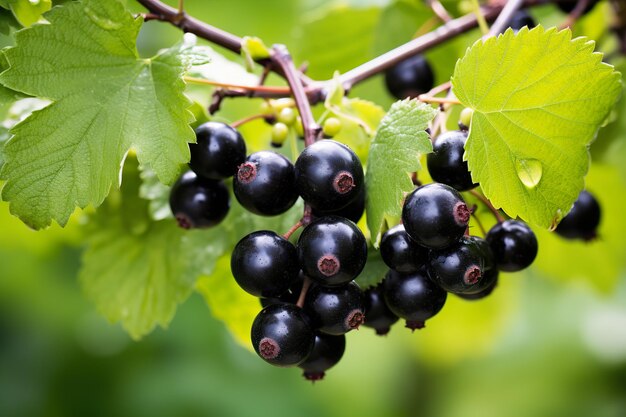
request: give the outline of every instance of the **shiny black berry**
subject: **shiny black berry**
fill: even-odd
[[[363,323],[364,319],[363,293],[356,283],[350,282],[344,285],[332,287],[327,287],[320,285],[315,285],[310,288],[307,294],[305,301],[304,308],[309,317],[311,317],[313,326],[320,331],[327,334],[338,335],[344,334],[351,330],[356,329]]]
[[[290,161],[282,155],[271,151],[261,151],[250,155],[244,163],[240,165],[233,181],[233,188],[235,196],[241,205],[253,213],[266,216],[271,216],[283,213],[293,206],[298,197],[295,185],[295,175],[294,168]]]
[[[526,26],[529,29],[535,28],[536,24],[535,22],[528,12],[524,10],[518,10],[512,17],[509,23],[509,27],[516,31],[521,29]]]
[[[355,223],[359,221],[363,215],[365,210],[365,201],[366,191],[365,187],[362,187],[360,192],[354,200],[346,206],[340,209],[336,210],[325,211],[316,209],[312,209],[312,213],[314,217],[321,217],[330,215],[334,215],[346,218],[350,220]]]
[[[404,226],[401,224],[390,229],[382,235],[380,246],[380,251],[383,261],[392,269],[398,272],[406,273],[415,272],[424,267],[428,260],[428,249],[414,242],[406,232]]]
[[[391,311],[384,300],[384,282],[377,286],[367,289],[364,294],[365,321],[362,325],[375,329],[377,335],[385,335],[389,332],[392,325],[399,320],[398,316]]]
[[[194,172],[188,171],[179,178],[170,191],[169,202],[171,210],[180,227],[187,229],[194,228],[205,228],[214,226],[220,223],[226,216],[230,207],[230,199],[227,187],[221,181],[205,179],[197,176]]]
[[[591,241],[597,237],[597,229],[599,225],[601,216],[601,209],[599,203],[592,194],[587,191],[582,191],[570,211],[562,220],[557,227],[555,231],[561,236],[568,239],[581,239],[585,241]]]
[[[288,290],[278,296],[274,297],[262,297],[259,299],[262,307],[266,307],[272,304],[285,303],[296,304],[298,300],[303,287],[304,279],[304,275],[300,271],[295,281],[291,285]]]
[[[431,251],[430,258],[429,277],[446,291],[457,294],[468,294],[480,292],[491,284],[487,279],[487,271],[495,267],[495,261],[488,243],[480,237],[463,237],[456,244],[440,250]]]
[[[235,247],[231,256],[231,271],[236,281],[242,289],[255,296],[262,297],[277,297],[286,292],[297,279],[299,271],[299,266],[297,252],[295,246],[287,240],[272,231],[256,231],[242,238]]]
[[[498,277],[499,273],[496,267],[487,272],[488,276],[487,279],[492,283],[487,287],[479,292],[471,294],[457,294],[455,295],[465,300],[471,301],[478,300],[482,299],[492,294],[498,283]]]
[[[565,13],[571,13],[575,8],[577,6],[578,0],[570,0],[568,1],[557,2],[556,4],[559,9]],[[598,2],[600,0],[589,0],[587,5],[583,11],[583,15],[586,14],[592,10]]]
[[[254,320],[251,331],[252,345],[259,356],[270,364],[278,366],[295,366],[303,362],[310,354],[314,346],[315,334],[310,326],[309,321],[302,309],[292,304],[273,304],[263,309]]]
[[[345,335],[331,335],[320,333],[315,334],[315,343],[312,351],[305,361],[298,366],[302,369],[304,378],[311,381],[315,381],[323,379],[326,371],[338,363],[344,354],[346,342]]]
[[[467,133],[459,131],[449,131],[438,136],[433,146],[433,152],[427,155],[427,164],[429,173],[434,181],[448,185],[459,191],[466,191],[476,187],[472,180],[468,167],[467,162],[463,160],[464,151],[464,146],[467,139]]]
[[[532,264],[538,252],[538,243],[535,234],[525,223],[515,220],[506,220],[493,226],[486,236],[486,239],[492,250],[498,269],[507,272],[512,272],[519,271],[526,268]]]
[[[199,126],[196,130],[197,143],[189,145],[191,156],[189,166],[199,176],[211,179],[222,179],[230,177],[234,175],[239,165],[243,163],[246,157],[246,146],[244,140],[237,130],[224,123],[216,122],[208,122]]]
[[[318,219],[309,224],[301,233],[297,244],[300,263],[303,273],[324,285],[341,285],[354,279],[362,270],[365,265],[367,254],[367,244],[365,238],[359,228],[350,221],[344,218],[336,216],[326,216]]]
[[[362,165],[356,154],[349,148],[343,144],[332,140],[320,140],[305,148],[298,158],[295,164],[297,190],[303,198],[312,208],[326,212],[342,209],[356,199],[364,186],[364,177]]]
[[[418,188],[406,197],[402,213],[402,219],[406,231],[413,240],[422,245],[434,249],[440,249],[457,242],[460,237],[465,233],[471,214],[469,209],[459,193],[451,187],[444,184],[432,183]]]
[[[424,269],[420,271],[408,274],[402,274],[391,270],[387,275],[385,279],[384,290],[384,298],[387,305],[392,312],[401,318],[406,319],[406,327],[413,330],[425,327],[425,321],[434,316],[440,311],[445,303],[448,294],[428,277]]]
[[[423,56],[418,54],[408,58],[402,61],[390,68],[385,72],[385,82],[387,89],[391,95],[398,99],[404,99],[408,97],[416,97],[431,90],[434,85],[434,75],[431,66]]]

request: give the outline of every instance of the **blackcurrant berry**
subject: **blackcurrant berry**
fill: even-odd
[[[313,326],[320,331],[327,334],[337,335],[344,334],[351,330],[356,329],[364,322],[363,292],[353,281],[341,286],[327,287],[320,285],[315,285],[310,288],[307,294],[305,301],[304,308],[309,317],[311,317]]]
[[[365,321],[362,325],[375,329],[377,335],[385,335],[389,332],[391,327],[399,318],[388,307],[384,299],[384,282],[377,286],[367,289],[364,294]]]
[[[559,9],[565,13],[571,13],[575,8],[579,0],[571,0],[569,1],[557,2],[556,4]],[[600,0],[589,0],[587,5],[583,11],[583,15],[586,14],[592,10],[598,2]]]
[[[480,292],[492,283],[487,280],[487,271],[495,267],[495,262],[489,244],[481,238],[463,236],[457,244],[440,250],[431,251],[429,273],[431,279],[446,291],[457,294],[468,294]]]
[[[472,180],[468,167],[467,162],[463,160],[464,151],[464,146],[467,140],[467,133],[459,131],[449,131],[440,135],[434,143],[432,153],[428,154],[427,159],[428,170],[431,176],[434,181],[448,185],[459,191],[466,191],[476,187]]]
[[[309,325],[309,321],[302,309],[292,304],[273,304],[263,309],[256,317],[252,325],[251,334],[252,345],[259,356],[270,364],[278,366],[295,366],[303,362],[312,351],[315,339],[315,333]]]
[[[305,148],[298,158],[295,164],[296,176],[296,184],[298,191],[304,200],[316,209],[326,211],[338,210],[346,206],[356,199],[364,185],[364,176],[361,162],[355,153],[348,147],[338,142],[331,140],[320,140]]]
[[[362,187],[360,192],[354,200],[346,206],[338,210],[324,211],[316,209],[312,209],[312,213],[314,217],[322,217],[330,215],[334,215],[346,218],[357,224],[365,212],[365,201],[366,191],[365,187]]]
[[[434,85],[434,75],[431,67],[427,60],[421,55],[415,55],[402,61],[390,68],[385,73],[385,82],[387,89],[391,95],[398,99],[404,99],[408,97],[416,97],[431,90]]]
[[[180,227],[187,229],[194,228],[205,228],[214,226],[220,223],[226,216],[230,207],[230,199],[228,190],[224,184],[220,181],[207,179],[199,177],[192,171],[188,171],[179,178],[170,191],[169,201],[171,210]]]
[[[569,213],[564,217],[555,230],[561,236],[568,239],[581,239],[585,241],[591,241],[597,237],[597,228],[600,222],[601,214],[601,209],[599,204],[595,197],[589,192],[584,190],[580,194]]]
[[[299,267],[297,252],[295,246],[287,240],[272,231],[256,231],[242,238],[235,247],[231,256],[231,271],[236,281],[242,289],[255,296],[261,297],[277,297],[286,292],[298,277]]]
[[[402,213],[402,219],[406,231],[413,240],[422,245],[434,249],[444,248],[456,242],[465,233],[471,214],[469,209],[459,193],[454,189],[444,184],[433,183],[418,188],[406,197]]]
[[[298,252],[300,264],[304,274],[325,285],[339,285],[344,284],[355,278],[362,270],[365,265],[367,256],[367,243],[362,233],[355,224],[344,218],[336,216],[326,216],[318,219],[309,224],[302,232],[298,241]]]
[[[297,366],[303,369],[304,378],[311,381],[315,381],[323,379],[326,371],[338,363],[344,354],[346,341],[345,335],[331,335],[320,333],[316,333],[313,350],[304,362]]]
[[[428,261],[428,250],[424,247],[414,242],[406,232],[404,226],[400,224],[390,229],[382,235],[380,246],[380,251],[383,261],[392,269],[398,272],[406,273],[415,272],[425,266]]]
[[[487,277],[490,282],[493,282],[487,287],[479,292],[471,294],[457,294],[455,295],[465,300],[471,301],[478,300],[482,299],[490,295],[496,287],[498,283],[498,277],[499,273],[497,269],[498,268],[494,268],[485,273],[490,276]],[[495,274],[495,278],[493,277]]]
[[[266,307],[272,304],[285,303],[296,304],[298,300],[303,287],[304,279],[304,275],[300,272],[297,278],[292,284],[287,291],[276,297],[271,297],[267,298],[263,297],[260,298],[260,303],[262,307]]]
[[[508,220],[497,224],[486,234],[486,239],[492,250],[498,269],[507,272],[512,272],[519,271],[528,267],[534,260],[538,251],[538,243],[534,233],[525,223],[515,220]]]
[[[241,205],[253,213],[266,216],[271,216],[283,213],[293,206],[298,197],[295,185],[295,177],[294,168],[290,161],[282,155],[271,151],[261,151],[250,155],[244,163],[240,165],[234,178],[233,185],[234,194]]]
[[[528,12],[524,10],[518,10],[513,15],[509,23],[509,27],[516,31],[521,29],[526,26],[529,29],[535,28],[536,24],[535,22]]]
[[[406,319],[406,327],[413,330],[423,328],[426,320],[437,314],[442,308],[445,303],[447,297],[447,293],[435,283],[429,279],[424,269],[420,271],[408,274],[402,274],[392,270],[387,275],[385,279],[384,290],[384,298],[387,305],[392,312],[401,318]]]
[[[199,176],[211,179],[223,179],[233,176],[236,171],[238,166],[243,163],[246,157],[246,145],[242,137],[237,130],[224,123],[216,122],[208,122],[199,126],[196,130],[197,143],[189,145],[191,156],[189,166]]]

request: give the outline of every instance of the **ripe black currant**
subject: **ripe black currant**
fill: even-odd
[[[412,240],[406,232],[404,226],[401,224],[390,229],[382,235],[380,246],[380,251],[383,261],[392,269],[398,272],[406,273],[415,272],[424,267],[428,260],[428,250],[424,247],[419,245]]]
[[[359,221],[363,215],[365,210],[365,200],[366,192],[365,187],[362,187],[360,192],[354,200],[346,206],[338,210],[324,211],[316,209],[312,209],[312,213],[314,217],[321,217],[330,215],[334,215],[346,218],[350,220],[355,223]]]
[[[244,163],[240,165],[234,178],[233,185],[234,194],[241,205],[253,213],[266,216],[271,216],[283,213],[293,206],[298,197],[295,185],[295,177],[294,168],[290,161],[282,155],[271,151],[261,151],[250,155]]]
[[[384,286],[384,298],[387,305],[392,312],[398,316],[406,320],[406,327],[413,330],[423,328],[426,320],[437,314],[442,308],[445,303],[447,297],[447,293],[435,283],[429,279],[424,268],[420,271],[408,274],[403,274],[392,270],[386,275]]]
[[[455,243],[465,233],[471,214],[469,209],[459,193],[451,187],[444,184],[433,183],[419,187],[406,197],[402,213],[402,219],[406,231],[413,240],[422,245],[434,249],[440,249]]]
[[[196,130],[197,143],[189,145],[191,156],[189,166],[199,176],[211,179],[223,179],[233,176],[236,171],[238,166],[243,163],[246,157],[246,145],[242,137],[237,130],[224,123],[216,122],[208,122],[199,126]]]
[[[601,209],[599,204],[595,197],[589,192],[584,190],[580,194],[569,213],[564,217],[555,230],[561,236],[568,239],[581,239],[585,241],[591,241],[597,237],[597,228],[600,222],[601,214]]]
[[[440,135],[434,143],[432,153],[428,154],[427,159],[428,170],[431,176],[434,181],[448,185],[459,191],[466,191],[476,187],[469,172],[467,162],[463,160],[465,142],[467,141],[467,133],[459,131],[449,131]]]
[[[404,99],[408,97],[416,97],[431,90],[434,85],[434,75],[431,66],[423,56],[418,54],[408,58],[402,61],[390,68],[385,72],[385,82],[387,89],[391,95],[398,99]]]
[[[179,178],[172,188],[170,192],[169,202],[171,210],[180,227],[187,229],[194,228],[205,228],[214,226],[220,223],[226,216],[230,207],[230,199],[227,187],[221,181],[205,179],[198,176],[193,171],[188,171]]]
[[[252,345],[259,356],[270,364],[278,366],[295,366],[303,362],[312,351],[315,339],[315,333],[309,325],[309,321],[302,309],[292,304],[272,304],[261,311],[256,317],[252,325],[251,334]]]
[[[353,281],[341,286],[327,287],[320,285],[315,285],[310,288],[307,294],[305,301],[304,308],[309,317],[311,317],[313,326],[321,332],[328,334],[337,335],[344,334],[351,330],[356,329],[364,322],[363,292]]]
[[[298,241],[298,252],[300,264],[304,274],[325,285],[340,285],[348,282],[355,278],[362,270],[365,265],[367,256],[367,243],[362,233],[355,224],[344,218],[336,216],[327,216],[318,219],[309,224],[302,232]]]
[[[481,291],[476,293],[470,294],[457,294],[455,295],[465,300],[472,301],[482,299],[490,295],[496,287],[498,283],[498,277],[499,273],[497,268],[493,268],[485,274],[490,275],[486,278],[492,283],[487,287]],[[492,276],[495,275],[495,278]]]
[[[571,13],[575,8],[577,6],[578,0],[571,0],[569,1],[557,2],[556,4],[559,9],[565,13]],[[583,11],[583,15],[586,14],[592,10],[598,2],[600,0],[589,0],[587,5]]]
[[[538,251],[538,243],[534,233],[525,223],[515,220],[508,220],[497,224],[486,234],[486,239],[492,250],[498,269],[507,272],[512,272],[519,271],[528,267],[534,260]]]
[[[313,350],[304,362],[297,366],[303,369],[304,378],[311,381],[315,381],[323,379],[326,371],[338,363],[344,354],[346,342],[345,335],[331,335],[320,333],[316,333]]]
[[[286,292],[298,277],[299,267],[297,252],[295,246],[287,240],[272,231],[256,231],[240,239],[234,249],[231,256],[231,271],[236,281],[242,289],[255,296],[261,297],[277,297]]]
[[[271,297],[267,298],[263,297],[260,298],[260,303],[262,307],[266,307],[271,304],[284,303],[296,304],[298,300],[303,286],[304,280],[304,276],[301,271],[295,280],[292,284],[287,291],[276,297]]]
[[[375,287],[370,288],[365,291],[364,296],[365,320],[362,325],[375,329],[377,335],[385,335],[389,332],[392,325],[399,320],[398,316],[391,311],[384,300],[384,281]]]
[[[535,22],[528,12],[524,10],[518,10],[512,17],[509,23],[509,27],[516,31],[521,29],[526,26],[530,29],[534,28],[537,24]]]
[[[332,140],[320,140],[305,148],[298,158],[295,164],[297,190],[305,201],[315,209],[326,211],[338,210],[346,206],[356,199],[364,185],[364,175],[360,160],[352,150],[343,144]]]
[[[495,262],[489,244],[481,238],[463,236],[457,244],[440,250],[431,251],[430,256],[429,277],[446,291],[457,294],[468,294],[480,292],[492,283],[487,280],[487,271],[495,267]]]

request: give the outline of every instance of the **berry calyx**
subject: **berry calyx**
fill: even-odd
[[[258,215],[271,216],[283,213],[293,206],[298,197],[295,186],[295,175],[294,168],[290,161],[282,155],[271,151],[260,151],[248,156],[245,163],[241,164],[233,181],[233,188],[235,196],[241,205],[250,211]]]
[[[387,266],[395,271],[405,273],[415,272],[424,267],[428,260],[428,250],[413,241],[406,232],[403,225],[397,225],[384,233],[381,239],[380,248],[381,257]]]
[[[189,145],[191,156],[189,167],[198,175],[205,178],[218,180],[227,178],[233,176],[239,165],[246,159],[246,145],[241,135],[237,130],[226,124],[218,122],[208,122],[199,126],[196,130],[196,135],[197,139],[196,143]]]
[[[356,283],[353,281],[341,286],[327,287],[320,285],[316,285],[310,288],[306,297],[304,308],[309,317],[311,317],[313,326],[321,332],[328,334],[337,335],[345,334],[351,330],[356,329],[362,324],[365,318],[363,303],[363,293]]]
[[[295,366],[303,362],[309,355],[314,347],[315,335],[303,310],[293,304],[272,304],[262,310],[256,317],[252,325],[251,334],[252,345],[259,356],[268,363],[277,366]]]
[[[434,75],[431,66],[423,56],[418,54],[408,58],[402,61],[390,68],[385,72],[385,82],[387,89],[391,95],[398,99],[404,99],[408,97],[414,98],[431,90],[434,85]]]
[[[257,297],[277,297],[286,292],[297,279],[299,271],[297,252],[295,246],[287,240],[271,231],[256,231],[242,238],[235,247],[231,256],[231,271],[238,285],[247,292]]]
[[[525,223],[515,220],[508,220],[497,224],[489,230],[485,239],[489,244],[493,253],[498,269],[508,272],[515,272],[526,268],[532,264],[538,252],[538,245],[536,237],[533,231]]]
[[[356,199],[364,185],[363,169],[360,160],[350,148],[338,142],[331,140],[320,140],[305,148],[296,161],[295,166],[297,189],[303,199],[315,209],[326,211],[338,210],[346,206]]]
[[[402,218],[405,230],[414,241],[423,246],[433,249],[440,249],[455,243],[465,233],[470,217],[470,211],[459,193],[453,188],[444,184],[433,183],[419,187],[407,196],[403,207]]]
[[[382,283],[375,287],[370,288],[365,291],[364,296],[365,320],[363,324],[365,326],[375,329],[377,335],[385,335],[389,332],[392,325],[399,320],[399,317],[390,310],[385,301],[384,296],[384,280]]]
[[[205,228],[212,227],[220,223],[226,216],[230,207],[230,199],[228,190],[224,184],[220,181],[207,179],[199,177],[193,171],[188,171],[179,178],[170,191],[169,203],[172,212],[177,221],[179,226],[185,229],[198,228]]]
[[[490,295],[496,287],[498,283],[498,276],[499,274],[497,269],[493,268],[486,273],[487,277],[486,278],[491,284],[482,290],[476,293],[468,294],[454,294],[457,296],[465,300],[472,301],[482,299]]]
[[[466,191],[474,188],[478,185],[472,181],[467,162],[462,159],[465,151],[464,147],[467,140],[467,136],[466,132],[458,131],[449,131],[442,134],[435,140],[432,153],[428,154],[427,159],[428,170],[431,176],[434,181],[448,185],[459,191]]]
[[[353,280],[362,270],[365,265],[367,254],[367,243],[361,231],[349,220],[336,216],[327,216],[318,219],[309,224],[302,232],[299,238],[297,247],[300,264],[304,274],[324,285],[341,285]]]
[[[304,362],[297,366],[304,370],[303,375],[305,379],[313,382],[323,379],[326,371],[338,363],[344,354],[346,341],[345,335],[330,335],[322,333],[316,333],[313,350]]]
[[[601,209],[599,204],[595,197],[584,189],[580,194],[569,213],[563,218],[555,230],[556,233],[567,239],[581,239],[585,241],[591,241],[597,237],[597,228],[599,225],[601,217]]]
[[[422,270],[408,274],[404,274],[391,270],[387,275],[385,279],[384,290],[384,298],[387,305],[392,312],[401,318],[406,319],[406,327],[413,330],[425,327],[425,321],[436,315],[443,307],[447,298],[447,293],[435,283],[429,279],[424,268]]]

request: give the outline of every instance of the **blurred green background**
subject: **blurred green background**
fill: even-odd
[[[214,319],[202,296],[194,293],[179,309],[168,330],[158,329],[137,343],[131,340],[118,325],[108,324],[82,294],[77,279],[82,249],[82,231],[78,217],[66,228],[34,233],[8,214],[7,203],[0,203],[0,416],[82,416],[150,417],[171,416],[354,416],[367,417],[436,416],[527,417],[569,416],[620,417],[626,415],[626,222],[623,212],[626,185],[623,167],[611,166],[613,152],[597,151],[587,185],[599,198],[604,210],[599,241],[589,244],[564,242],[547,233],[540,233],[540,254],[535,266],[525,273],[502,275],[499,287],[489,299],[475,303],[450,297],[444,310],[425,329],[412,334],[399,324],[385,337],[378,337],[367,327],[349,334],[346,355],[321,383],[305,383],[297,369],[272,368],[236,342],[221,322]],[[329,78],[335,69],[346,70],[384,50],[409,39],[428,18],[418,1],[354,0],[340,3],[317,0],[186,0],[187,12],[238,35],[257,35],[268,43],[286,43],[299,64],[308,59],[310,76]],[[182,33],[165,24],[152,21],[144,26],[139,42],[139,51],[147,56],[180,40]],[[441,81],[450,77],[457,55],[479,35],[475,32],[428,53]],[[600,49],[614,47],[606,31],[608,10],[603,3],[576,29],[597,39]],[[382,88],[382,80],[378,76],[355,89],[351,96],[367,98],[387,108],[391,101]],[[228,100],[219,116],[232,121],[258,110],[258,100]],[[598,140],[598,150],[615,149],[623,153],[626,131],[613,129]],[[547,25],[557,23],[564,17],[549,6],[533,12]],[[268,126],[251,122],[245,135],[267,135]],[[197,90],[193,96],[206,103],[210,99],[208,90]],[[453,11],[459,2],[447,1]],[[141,11],[131,0],[128,7]]]

